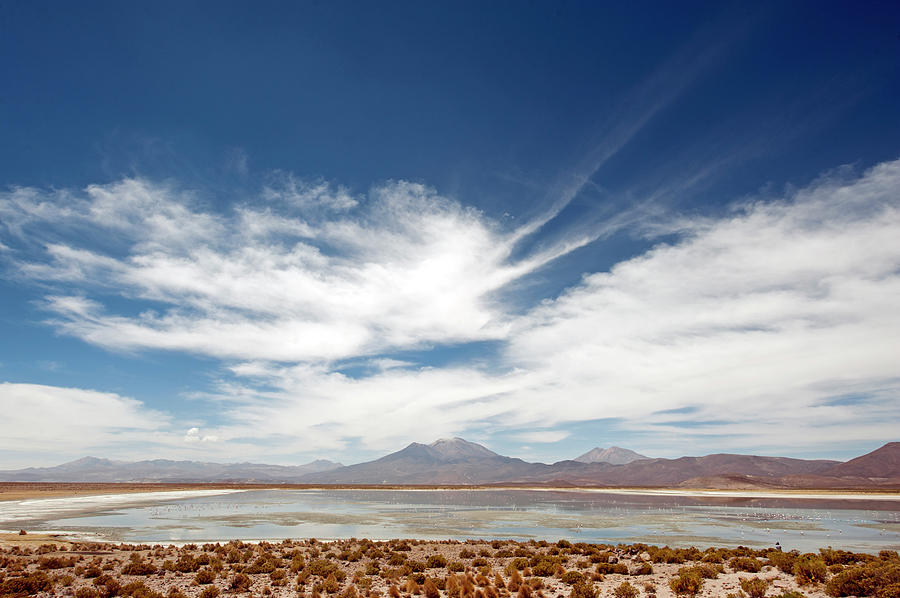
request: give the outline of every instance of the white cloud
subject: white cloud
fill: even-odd
[[[558,442],[570,436],[570,432],[563,430],[536,430],[521,432],[513,435],[513,438],[521,442],[540,443],[545,444]],[[531,447],[524,446],[521,448],[530,450]]]
[[[307,211],[320,209],[338,211],[345,211],[357,206],[359,202],[352,197],[348,189],[342,186],[335,187],[323,180],[307,181],[299,179],[292,174],[279,171],[271,174],[269,184],[264,188],[262,196],[265,200],[283,202]]]
[[[398,182],[372,189],[366,209],[352,215],[306,221],[303,212],[241,207],[229,215],[208,214],[192,207],[192,195],[131,178],[115,184],[89,187],[82,198],[19,189],[4,195],[4,208],[16,230],[87,227],[97,239],[110,232],[123,245],[116,250],[84,246],[80,240],[46,242],[43,257],[18,265],[25,276],[78,289],[77,294],[48,296],[47,308],[56,314],[54,323],[62,331],[104,347],[127,350],[148,348],[190,351],[224,358],[293,361],[327,361],[432,343],[493,339],[504,336],[508,314],[491,297],[496,290],[578,245],[568,245],[516,262],[508,262],[513,242],[482,216],[417,184]],[[84,297],[97,288],[111,289],[130,299],[155,301],[162,307],[133,316],[110,313],[101,302]]]
[[[31,384],[0,382],[0,451],[17,452],[35,451],[65,453],[80,457],[92,450],[101,450],[118,445],[153,441],[155,435],[167,426],[168,418],[161,412],[148,408],[139,401],[116,394],[80,389]]]
[[[583,241],[515,261],[510,259],[517,232],[505,233],[495,223],[421,185],[394,182],[372,190],[360,205],[323,214],[266,207],[243,206],[228,215],[210,215],[191,207],[190,196],[141,180],[92,189],[85,197],[57,205],[53,195],[18,189],[4,197],[10,235],[38,221],[45,227],[72,223],[116,229],[128,250],[123,254],[58,241],[47,244],[43,259],[19,264],[24,275],[76,290],[46,297],[55,327],[105,348],[189,351],[227,359],[233,376],[204,398],[220,401],[223,421],[207,434],[189,432],[181,441],[216,436],[223,451],[277,445],[282,452],[339,450],[357,440],[370,450],[396,449],[399,443],[501,428],[527,443],[562,440],[567,422],[617,417],[625,429],[657,439],[640,449],[663,455],[697,450],[693,444],[718,448],[764,446],[809,448],[839,439],[894,439],[900,378],[895,356],[900,342],[900,192],[900,162],[890,162],[855,178],[831,176],[785,198],[747,203],[724,217],[661,222],[656,225],[676,238],[605,272],[587,274],[581,283],[519,316],[495,292]],[[421,368],[383,356],[391,350],[479,340],[496,340],[500,353],[447,367]],[[103,303],[97,289],[154,302],[156,310],[130,315]],[[371,367],[363,377],[344,376],[335,369],[348,357]],[[170,230],[180,214],[197,234]],[[127,195],[122,206],[113,206],[116,193]],[[155,241],[147,230],[157,230],[166,243]]]
[[[519,420],[547,422],[608,417],[625,418],[635,430],[651,430],[667,422],[692,424],[690,428],[673,426],[688,436],[721,435],[719,443],[815,444],[830,437],[855,438],[869,434],[892,439],[882,424],[886,417],[896,422],[900,373],[895,355],[900,342],[900,314],[895,307],[900,288],[900,161],[879,165],[857,180],[823,180],[785,200],[750,204],[728,217],[684,224],[682,240],[657,247],[606,272],[589,275],[581,284],[522,318],[512,334],[507,356],[513,364],[547,374],[545,385],[522,390]],[[831,398],[851,391],[873,396],[856,407],[825,405]],[[650,415],[657,411],[693,407],[688,415]]]
[[[190,443],[199,443],[216,442],[218,441],[218,437],[214,435],[201,435],[199,427],[193,427],[187,431],[184,437],[184,441]]]
[[[340,438],[360,438],[371,448],[393,449],[406,439],[423,440],[493,425],[515,432],[523,442],[556,441],[564,432],[535,432],[531,430],[592,419],[619,418],[624,429],[647,435],[656,454],[695,453],[700,445],[715,449],[781,446],[781,450],[819,448],[833,440],[893,439],[899,411],[900,375],[895,355],[900,342],[900,317],[895,304],[900,292],[900,163],[888,163],[852,180],[826,179],[783,200],[751,203],[723,218],[680,223],[681,239],[587,277],[582,283],[516,319],[505,336],[497,371],[468,366],[435,369],[383,371],[359,380],[322,369],[249,364],[234,369],[248,384],[228,387],[234,420],[245,422],[242,436],[263,429],[289,437],[319,430]],[[253,387],[261,382],[277,390],[258,395]]]

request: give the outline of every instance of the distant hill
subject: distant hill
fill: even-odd
[[[132,463],[89,457],[55,467],[0,471],[0,481],[106,482],[224,482],[247,483],[469,485],[505,485],[623,487],[674,487],[743,489],[812,488],[900,488],[900,443],[892,442],[870,453],[846,462],[749,455],[721,454],[671,459],[641,457],[623,464],[566,460],[551,464],[535,463],[501,455],[481,445],[458,438],[438,440],[430,444],[411,443],[405,448],[372,461],[346,466],[328,461],[316,461],[302,466],[282,466],[246,463],[224,464],[161,460],[141,461]],[[637,453],[611,447],[609,458]],[[598,458],[592,451],[578,459]]]
[[[613,446],[609,448],[603,449],[599,447],[595,447],[586,453],[574,459],[575,461],[583,463],[609,463],[615,465],[623,465],[641,459],[649,458],[629,449]]]
[[[0,471],[0,481],[76,482],[176,482],[181,483],[204,482],[248,482],[271,483],[295,482],[307,474],[339,468],[342,464],[324,460],[317,460],[301,466],[286,466],[246,463],[221,464],[205,462],[165,460],[161,459],[133,462],[117,461],[93,457],[87,457],[58,466],[42,468],[29,468],[11,471]]]
[[[824,475],[836,477],[890,478],[900,475],[900,442],[891,442],[869,453],[837,465],[823,472]]]
[[[498,454],[480,445],[457,438],[437,441],[429,445],[413,443],[401,450],[372,461],[306,476],[303,481],[311,483],[384,484],[514,484],[566,486],[711,487],[717,488],[878,487],[900,487],[900,467],[887,465],[897,456],[893,448],[900,448],[900,443],[894,443],[846,464],[830,460],[809,460],[778,457],[731,454],[720,454],[672,459],[651,459],[625,449],[591,451],[576,460],[561,461],[553,464],[532,463]],[[634,454],[638,457],[622,464],[590,460],[601,457],[630,459]],[[858,475],[864,464],[868,464],[866,471],[877,469],[878,477]],[[853,475],[844,476],[840,468],[854,463]]]
[[[306,476],[303,481],[314,483],[397,484],[483,484],[517,480],[527,480],[547,474],[553,466],[526,462],[520,459],[500,455],[481,445],[457,438],[439,440],[427,445],[414,442],[403,449],[375,460],[330,471]]]

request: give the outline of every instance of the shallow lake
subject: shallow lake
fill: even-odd
[[[862,551],[900,548],[900,501],[883,499],[774,498],[662,495],[634,493],[510,490],[256,490],[223,494],[210,494],[187,498],[153,499],[123,504],[55,501],[53,508],[46,508],[47,501],[21,501],[15,523],[10,523],[10,510],[0,509],[0,527],[72,531],[122,542],[191,542],[301,538],[333,539],[338,538],[503,539],[619,543],[641,542],[677,546],[772,546],[778,541],[785,549],[814,550],[825,546]]]

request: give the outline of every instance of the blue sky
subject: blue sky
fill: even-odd
[[[900,315],[895,305],[900,288],[900,15],[892,3],[601,3],[545,2],[351,4],[347,3],[32,3],[0,5],[0,269],[0,467],[50,465],[83,456],[303,463],[318,457],[356,463],[415,442],[457,435],[524,459],[554,461],[614,443],[654,456],[736,452],[847,459],[895,439],[900,412]]]

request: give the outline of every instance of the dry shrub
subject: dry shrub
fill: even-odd
[[[754,573],[759,572],[762,568],[762,563],[755,558],[747,557],[735,557],[729,561],[729,565],[734,572],[747,572]]]
[[[404,564],[406,560],[405,556],[399,553],[392,553],[388,559],[386,564],[393,566],[400,566]]]
[[[510,592],[517,592],[519,587],[522,582],[522,578],[517,569],[515,568],[511,568],[510,575],[510,579],[506,586]]]
[[[257,558],[250,566],[246,568],[244,572],[248,574],[271,574],[278,566],[280,562],[270,555],[264,555]],[[332,564],[336,569],[336,565]]]
[[[769,585],[769,580],[758,578],[740,578],[740,585],[742,590],[751,598],[762,598],[764,597]]]
[[[541,555],[532,558],[530,564],[533,576],[545,577],[552,576],[560,565],[560,558],[546,555]]]
[[[830,547],[820,549],[820,554],[826,565],[830,566],[836,564],[847,565],[856,563],[859,561],[869,561],[875,559],[871,555],[851,552],[843,550],[836,550]]]
[[[201,567],[200,563],[193,558],[190,554],[182,554],[173,565],[173,570],[183,573],[194,573]]]
[[[440,592],[434,582],[430,578],[425,580],[424,587],[424,593],[426,598],[440,598]]]
[[[415,595],[421,594],[421,589],[418,583],[411,577],[407,579],[405,588],[408,593]]]
[[[651,553],[651,558],[654,563],[681,564],[685,562],[684,554],[679,551],[664,546],[663,548],[657,549]]]
[[[38,562],[38,569],[51,570],[73,567],[77,561],[77,557],[71,556],[73,557],[41,557]]]
[[[826,585],[826,593],[831,596],[839,597],[844,596],[875,596],[879,598],[892,598],[900,595],[900,561],[875,561],[847,568],[842,572],[834,576]]]
[[[597,598],[598,591],[591,582],[585,582],[587,581],[573,585],[570,593],[569,598]]]
[[[699,572],[693,568],[687,568],[680,571],[678,575],[669,581],[669,585],[672,591],[678,595],[685,595],[694,596],[698,594],[703,584],[703,578]]]
[[[569,585],[573,585],[577,583],[585,581],[585,576],[581,573],[575,570],[571,570],[562,575],[561,581]]]
[[[15,595],[20,594],[33,595],[43,591],[51,591],[53,588],[53,582],[43,571],[37,571],[24,576],[8,578],[3,580],[0,584],[0,595]]]
[[[208,568],[204,568],[197,572],[197,573],[194,577],[194,583],[198,585],[205,585],[210,584],[215,581],[216,577],[216,573]]]
[[[726,551],[723,549],[708,548],[704,553],[700,562],[717,564],[723,562],[725,557]]]
[[[94,585],[98,587],[101,598],[105,598],[118,595],[122,591],[122,587],[117,579],[107,574],[104,574],[94,579]],[[144,582],[137,582],[142,586]]]
[[[623,563],[607,563],[602,562],[597,564],[596,568],[596,572],[601,575],[612,574],[628,575],[629,573],[627,565]]]
[[[239,573],[232,577],[230,584],[231,589],[240,592],[248,591],[252,584],[252,580],[247,574]]]
[[[797,582],[801,585],[807,585],[818,582],[825,582],[827,578],[827,567],[823,559],[811,553],[799,556],[795,562],[793,568],[793,573]]]
[[[770,563],[781,571],[788,574],[793,574],[793,568],[799,555],[794,552],[784,552],[773,550],[767,554]]]
[[[219,588],[215,586],[211,586],[206,588],[200,593],[199,598],[217,598],[220,593]]]
[[[139,558],[132,558],[131,561],[122,568],[121,573],[125,575],[133,575],[144,576],[156,573],[158,570],[156,566],[149,562],[144,561]],[[132,557],[136,557],[137,555],[133,553]]]
[[[120,592],[121,596],[125,596],[133,598],[165,598],[162,594],[149,588],[141,581],[136,581],[128,584],[122,588]]]
[[[76,589],[74,594],[75,598],[99,598],[99,593],[93,588],[87,586],[83,586]]]
[[[335,593],[340,589],[340,585],[334,572],[332,572],[324,581],[323,588],[327,593],[331,594]]]
[[[450,573],[445,579],[445,590],[447,594],[448,598],[455,598],[459,595],[460,589],[460,585],[458,577],[454,574]]]
[[[461,577],[461,590],[460,594],[462,598],[470,598],[474,596],[475,592],[474,581],[470,574]]]
[[[721,570],[712,565],[704,564],[690,566],[682,567],[678,569],[677,574],[680,575],[685,574],[696,575],[703,579],[716,579]]]
[[[628,582],[623,582],[618,586],[614,589],[613,594],[615,598],[638,598],[639,592],[633,585]]]

